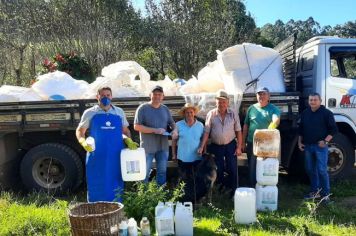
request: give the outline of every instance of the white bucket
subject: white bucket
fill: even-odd
[[[256,198],[257,210],[262,211],[273,211],[277,210],[278,204],[278,190],[277,186],[262,186],[258,184],[256,184]]]
[[[266,157],[270,157],[279,158],[280,154],[280,134],[279,130],[275,129],[257,129],[254,134],[253,141],[253,152],[255,156]]]
[[[156,231],[157,235],[167,235],[174,234],[174,220],[173,207],[173,203],[166,202],[166,205],[161,202],[159,202],[155,209],[155,219]]]
[[[256,193],[254,188],[237,188],[235,192],[234,199],[234,208],[235,222],[239,224],[249,224],[255,222],[256,222]]]
[[[192,202],[186,202],[183,204],[179,202],[177,202],[175,212],[175,226],[176,236],[193,236],[193,209]]]
[[[139,148],[135,150],[131,150],[127,148],[126,148],[121,151],[121,167],[122,179],[125,181],[137,181],[144,180],[146,176],[146,157],[144,148]]]
[[[257,158],[256,171],[256,179],[258,184],[263,185],[271,185],[269,186],[277,185],[278,181],[279,166],[279,162],[278,159],[274,158],[263,158],[259,157]]]

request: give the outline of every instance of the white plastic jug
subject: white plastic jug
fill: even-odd
[[[146,157],[145,153],[144,148],[139,148],[135,150],[131,150],[127,148],[126,148],[121,151],[121,169],[122,177],[124,181],[137,181],[144,180],[146,176]]]
[[[167,202],[164,204],[161,202],[159,202],[155,209],[155,219],[156,231],[157,235],[167,235],[174,234],[174,218],[173,207],[173,203]]]
[[[255,156],[266,157],[270,157],[279,158],[280,148],[280,134],[279,130],[275,129],[257,129],[254,134],[253,141],[253,152]]]
[[[263,185],[271,185],[269,186],[277,185],[278,181],[279,166],[279,162],[278,159],[274,158],[263,158],[259,157],[257,158],[256,171],[256,179],[258,184]]]
[[[237,188],[235,192],[234,199],[234,208],[235,222],[239,224],[249,224],[255,222],[256,222],[256,193],[254,188],[246,188],[242,187],[244,188]]]
[[[193,209],[192,202],[184,202],[184,204],[177,202],[175,212],[175,226],[176,236],[193,236]]]
[[[278,204],[278,190],[277,186],[262,186],[258,184],[256,184],[256,200],[257,210],[264,211],[273,211],[277,210]]]
[[[86,138],[86,143],[91,147],[94,152],[95,150],[95,139],[92,137],[90,136]]]

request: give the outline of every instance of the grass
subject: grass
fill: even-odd
[[[233,222],[233,200],[229,198],[227,194],[222,194],[215,191],[213,197],[213,205],[205,205],[197,207],[194,213],[194,235],[202,235],[206,236],[213,235],[356,235],[355,221],[356,217],[356,181],[345,181],[332,184],[332,188],[334,204],[323,206],[314,201],[306,202],[301,198],[308,188],[308,186],[290,181],[281,176],[279,186],[279,202],[278,211],[272,212],[257,212],[258,222],[250,225],[238,225]],[[3,192],[0,196],[0,235],[70,235],[70,228],[67,214],[70,203],[85,200],[85,194],[83,190],[76,195],[70,195],[63,199],[54,198],[44,193],[25,195]]]

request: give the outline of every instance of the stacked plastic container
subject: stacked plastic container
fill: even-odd
[[[280,135],[279,130],[275,129],[263,129],[259,130],[256,130],[254,134],[253,148],[254,155],[257,156],[256,177],[257,182],[256,187],[256,206],[257,210],[262,211],[273,211],[277,210],[278,204],[278,187],[277,189],[279,166],[280,146]]]

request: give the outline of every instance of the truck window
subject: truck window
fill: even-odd
[[[331,76],[336,77],[352,79],[356,80],[356,47],[332,47],[329,49],[330,53],[330,66]]]
[[[313,69],[314,59],[314,51],[310,51],[305,53],[304,53],[302,57],[302,71],[306,71],[311,70]]]

